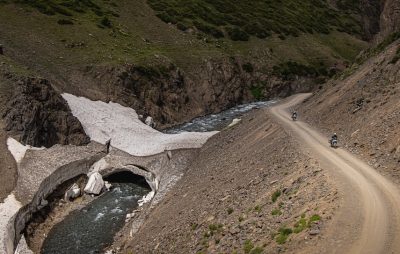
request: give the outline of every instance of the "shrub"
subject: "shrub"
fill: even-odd
[[[271,202],[276,202],[277,200],[281,195],[281,191],[280,190],[276,190],[272,195],[271,200],[273,201]]]
[[[299,233],[303,231],[307,226],[307,222],[305,218],[301,218],[294,226],[294,233]]]
[[[283,227],[279,229],[278,234],[276,238],[276,242],[279,244],[284,244],[289,236],[289,235],[293,233],[293,230],[291,228],[287,228]]]
[[[263,98],[263,95],[262,90],[263,90],[262,86],[257,85],[255,86],[254,86],[250,89],[253,96],[256,100],[259,100]]]
[[[234,210],[233,208],[228,208],[227,211],[228,214],[232,214]]]
[[[111,21],[106,17],[103,17],[100,22],[100,23],[102,26],[110,28],[112,25]]]
[[[244,70],[249,73],[252,73],[254,70],[253,65],[249,62],[242,65],[243,70]]]
[[[281,215],[282,214],[281,210],[277,209],[275,209],[271,211],[271,215],[276,216]]]
[[[308,223],[308,227],[309,227],[311,226],[313,222],[319,221],[321,218],[319,215],[315,214],[316,215],[313,215],[309,218]]]

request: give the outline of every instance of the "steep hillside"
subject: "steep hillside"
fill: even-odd
[[[378,170],[393,177],[394,181],[400,184],[400,131],[399,127],[400,121],[400,102],[399,98],[400,90],[400,39],[385,48],[383,44],[372,50],[372,57],[360,65],[356,64],[344,75],[337,80],[333,80],[312,96],[308,102],[300,107],[301,112],[307,120],[329,133],[337,132],[340,144],[362,157]],[[392,35],[385,41],[390,42],[399,36]]]
[[[239,125],[213,136],[199,152],[197,158],[192,162],[184,176],[159,204],[153,209],[136,235],[129,239],[128,232],[119,235],[123,237],[117,241],[124,247],[119,253],[278,253],[282,252],[293,253],[300,248],[307,254],[324,237],[329,225],[333,210],[336,208],[339,195],[325,171],[321,169],[316,161],[297,149],[298,145],[287,133],[268,116],[267,109],[252,112]]]
[[[272,1],[270,11],[277,10],[268,27],[268,38],[250,36],[248,42],[234,41],[227,36],[217,39],[195,28],[182,31],[175,25],[166,23],[156,16],[161,14],[150,7],[164,2],[139,0],[134,2],[124,0],[119,2],[94,0],[77,3],[69,1],[19,1],[5,0],[0,2],[0,36],[5,55],[22,66],[27,66],[34,75],[40,75],[50,80],[57,90],[86,96],[93,99],[112,100],[134,108],[144,115],[151,114],[161,127],[181,122],[199,115],[219,111],[234,104],[256,99],[287,95],[299,91],[307,91],[347,65],[367,44],[361,40],[361,23],[352,10],[342,13],[321,2],[316,8],[313,4],[296,1],[281,7]],[[264,7],[269,10],[269,5],[260,5],[259,14],[247,22],[246,16],[240,16],[238,10],[248,14],[254,11],[255,6],[242,4],[231,14],[255,29],[254,22],[263,26],[269,11],[263,12]],[[207,17],[202,17],[203,22],[210,23],[215,18],[222,18],[221,12],[210,12]],[[201,1],[198,10],[213,8],[216,2]],[[310,21],[303,27],[293,27],[306,16]],[[328,12],[325,22],[320,22],[319,17]],[[290,11],[291,7],[298,8],[298,12]],[[190,22],[197,20],[195,16],[191,17]],[[351,32],[344,28],[355,28]],[[283,15],[288,18],[279,19]]]

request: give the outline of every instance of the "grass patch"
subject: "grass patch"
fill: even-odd
[[[261,208],[262,209],[260,205],[256,205],[254,208],[254,211],[258,212],[257,213],[261,212]]]
[[[254,247],[254,245],[250,240],[246,240],[243,247],[244,253],[248,254],[248,252],[249,254]]]
[[[274,204],[281,195],[281,191],[280,190],[276,190],[272,195],[271,198],[272,202],[274,202]]]
[[[289,235],[293,233],[293,230],[290,228],[283,227],[279,229],[278,234],[275,239],[278,244],[283,244],[288,240],[286,239],[290,236]]]
[[[297,37],[302,33],[320,33],[327,34],[334,30],[342,31],[351,34],[361,34],[361,24],[352,15],[354,5],[342,4],[339,10],[332,8],[326,1],[310,0],[297,0],[275,1],[255,0],[251,1],[219,0],[149,0],[148,3],[156,12],[158,17],[165,22],[175,24],[179,23],[183,24],[187,27],[194,27],[203,32],[218,38],[224,35],[223,30],[227,33],[232,40],[247,41],[251,35],[262,39],[268,37],[273,33],[278,34],[282,37],[289,36]]]
[[[276,216],[282,215],[282,211],[279,209],[275,209],[271,211],[271,215]]]
[[[311,226],[313,222],[320,221],[321,219],[321,217],[319,215],[315,214],[311,216],[308,221],[308,225],[309,227]]]
[[[295,233],[299,233],[301,232],[308,227],[307,220],[305,218],[301,218],[298,222],[295,223],[293,231]]]

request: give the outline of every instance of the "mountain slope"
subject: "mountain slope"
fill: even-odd
[[[400,122],[400,102],[399,98],[400,88],[400,39],[385,48],[375,50],[375,55],[360,65],[356,64],[351,68],[351,72],[337,80],[333,80],[312,96],[300,109],[308,121],[329,133],[337,132],[339,136],[339,142],[346,147],[363,158],[381,172],[391,176],[396,183],[400,183],[400,131],[398,127]]]
[[[295,36],[286,34],[284,39],[276,33],[262,40],[253,35],[248,42],[233,41],[228,38],[215,39],[203,33],[182,32],[174,25],[167,24],[157,17],[146,1],[142,0],[133,2],[125,0],[117,2],[94,0],[78,6],[69,1],[14,1],[8,0],[0,2],[0,36],[5,55],[20,65],[28,67],[34,75],[40,75],[50,80],[57,90],[85,96],[93,99],[112,100],[134,108],[144,115],[151,114],[161,127],[181,122],[199,115],[218,111],[238,103],[265,97],[284,96],[297,91],[307,91],[337,71],[343,69],[367,44],[357,36],[335,30],[334,24],[326,23],[331,29],[320,34],[316,22],[309,23],[314,33],[297,31]],[[299,14],[288,11],[290,5],[277,12],[294,18],[291,24],[271,24],[271,29],[291,30],[293,23],[304,15],[314,16],[315,10],[308,3]],[[351,14],[335,14],[350,20],[357,23]],[[248,13],[253,11],[253,6],[239,6]],[[228,91],[238,91],[237,94],[220,94],[226,87]],[[189,105],[182,114],[182,105]],[[329,12],[335,12],[333,9],[326,7]],[[209,1],[201,3],[210,6]],[[219,13],[209,13],[217,17]]]

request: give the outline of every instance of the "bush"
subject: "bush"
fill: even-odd
[[[313,222],[319,221],[321,218],[319,215],[315,214],[316,215],[313,215],[309,218],[308,223],[308,227],[309,227],[311,226]]]
[[[228,208],[227,211],[228,214],[232,214],[234,210],[232,209],[234,208]]]
[[[242,65],[243,70],[244,70],[249,73],[252,73],[254,70],[253,65],[249,62]]]
[[[279,229],[278,234],[276,238],[276,242],[279,244],[284,244],[289,236],[289,235],[293,233],[293,230],[291,228],[287,228],[283,227]]]
[[[112,27],[112,23],[111,22],[107,17],[103,17],[100,22],[101,25],[105,27],[109,27],[108,28]]]
[[[271,202],[276,202],[277,200],[281,195],[281,191],[280,190],[276,190],[272,195],[271,200],[273,201]]]
[[[271,215],[276,216],[278,216],[282,214],[281,210],[279,209],[275,209],[271,211]]]

